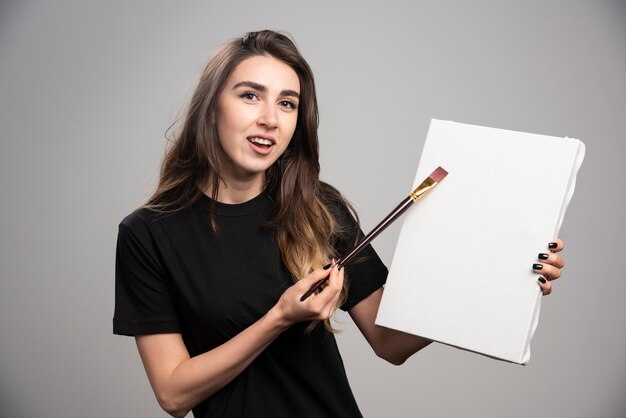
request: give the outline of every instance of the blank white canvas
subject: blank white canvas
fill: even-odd
[[[414,188],[439,166],[447,170],[448,176],[405,214],[376,323],[388,327],[496,358],[522,364],[529,360],[531,339],[537,324],[542,292],[537,284],[538,276],[531,267],[540,251],[557,236],[565,211],[573,193],[576,175],[584,157],[584,145],[580,140],[523,133],[432,119],[414,182]]]

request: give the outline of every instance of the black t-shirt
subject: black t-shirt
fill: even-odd
[[[224,343],[258,320],[277,302],[281,295],[293,282],[282,262],[273,230],[264,226],[274,213],[273,203],[266,195],[262,194],[247,202],[235,205],[216,203],[217,235],[212,229],[210,219],[211,199],[204,194],[189,208],[165,215],[146,209],[139,209],[121,221],[117,244],[115,310],[113,325],[114,333],[124,335],[167,333],[180,333],[191,356],[199,355]],[[334,336],[319,323],[309,336],[303,332],[308,323],[301,323],[293,326],[278,337],[235,379],[193,409],[194,417],[361,417],[360,413],[350,388]],[[349,300],[340,308],[347,310],[383,285],[388,271],[370,245],[362,254],[359,262],[346,267],[349,284]],[[337,220],[347,229],[357,233],[354,220],[346,207],[337,207]],[[338,245],[348,250],[351,241]]]

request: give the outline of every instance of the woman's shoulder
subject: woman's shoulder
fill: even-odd
[[[180,215],[179,211],[175,212],[163,212],[154,210],[145,206],[141,206],[133,211],[122,219],[120,223],[120,228],[124,228],[134,232],[150,230],[157,226],[158,226],[165,222],[170,218]]]
[[[142,206],[134,210],[126,216],[121,220],[120,224],[130,229],[134,229],[146,224],[153,222],[157,219],[157,213],[152,210]]]
[[[345,207],[348,205],[347,199],[344,197],[338,189],[326,182],[320,181],[320,196],[323,202],[332,209],[335,209]]]
[[[351,230],[359,226],[358,215],[354,207],[344,195],[335,187],[327,183],[320,181],[322,199],[334,217],[341,230],[342,229]]]
[[[165,233],[166,234],[172,231],[188,231],[190,227],[193,229],[200,219],[204,219],[207,211],[200,199],[196,199],[184,207],[163,210],[145,204],[137,208],[122,219],[119,225],[119,229],[131,232],[136,235],[141,235],[160,236]]]
[[[344,214],[346,213],[355,212],[354,208],[347,198],[336,188],[328,183],[320,181],[320,186],[321,196],[324,203],[333,211],[338,211]]]

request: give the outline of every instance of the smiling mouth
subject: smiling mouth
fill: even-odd
[[[258,146],[263,149],[269,149],[274,143],[272,140],[264,138],[258,137],[250,137],[249,136],[248,141],[257,146]]]

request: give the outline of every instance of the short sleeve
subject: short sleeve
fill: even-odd
[[[113,333],[123,335],[134,335],[164,333],[181,333],[179,321],[168,284],[148,227],[134,218],[135,222],[126,222],[134,215],[130,215],[119,226],[116,254],[115,297],[115,310],[113,320]]]
[[[384,285],[389,271],[371,245],[367,245],[352,261],[345,266],[346,276],[348,283],[348,297],[340,309],[347,311]],[[338,204],[333,211],[344,233],[342,237],[335,243],[335,247],[340,256],[348,252],[354,245],[358,239],[361,239],[364,235],[352,214],[344,204]]]

